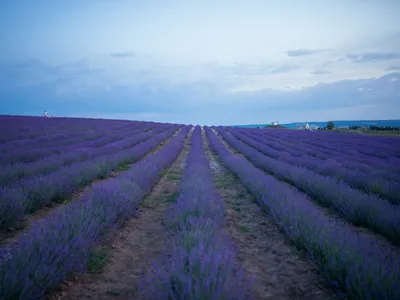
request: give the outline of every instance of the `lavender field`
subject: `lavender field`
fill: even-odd
[[[319,132],[273,129],[248,129],[116,120],[0,116],[0,299],[224,299],[363,299],[400,300],[400,141],[399,137],[367,136],[346,133]]]

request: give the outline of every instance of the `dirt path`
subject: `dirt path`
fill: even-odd
[[[38,210],[31,214],[26,215],[23,223],[19,224],[14,228],[10,230],[0,230],[0,246],[3,245],[8,244],[15,240],[23,231],[28,229],[32,223],[36,221],[44,218],[54,212],[58,209],[62,209],[64,205],[72,201],[77,201],[81,198],[83,194],[91,189],[92,184],[98,183],[107,180],[111,178],[116,177],[123,173],[138,162],[138,161],[132,163],[121,166],[116,170],[110,172],[106,178],[102,179],[96,179],[84,187],[78,189],[67,199],[62,203],[53,202],[52,204],[42,208]],[[177,135],[180,130],[178,130],[170,137],[161,143],[149,152],[142,158],[139,161],[144,159],[151,154],[156,152],[169,143],[172,138]]]
[[[179,189],[180,180],[185,168],[186,158],[190,149],[189,145],[190,135],[186,140],[184,148],[177,159],[155,186],[151,192],[143,201],[142,205],[139,209],[139,217],[128,220],[121,230],[113,232],[109,237],[99,248],[110,255],[109,261],[104,267],[102,272],[81,275],[74,280],[63,283],[57,292],[50,296],[48,300],[69,299],[139,299],[143,299],[137,287],[137,283],[151,267],[151,260],[162,254],[165,249],[165,245],[167,238],[167,232],[163,227],[164,220],[167,215],[166,212],[176,196]]]
[[[323,300],[338,299],[334,292],[328,288],[323,280],[319,277],[316,267],[311,263],[303,252],[297,250],[293,243],[283,234],[277,226],[259,206],[245,188],[220,162],[217,156],[210,151],[207,140],[203,134],[206,153],[209,158],[217,191],[221,194],[227,213],[227,231],[234,241],[238,248],[238,258],[245,270],[250,274],[255,276],[255,281],[252,287],[256,300],[263,299],[319,299]]]

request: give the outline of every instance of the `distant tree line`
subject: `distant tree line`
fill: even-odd
[[[372,125],[368,127],[369,130],[374,131],[400,131],[400,127],[386,126],[380,126]],[[350,126],[349,128],[353,130],[356,130],[366,126]]]
[[[400,129],[400,127],[384,126],[379,126],[371,125],[369,128],[369,130],[380,131],[399,131]]]
[[[331,130],[333,130],[335,128],[335,124],[331,121],[330,120],[327,124],[326,129]]]
[[[360,129],[367,128],[366,126],[349,126],[349,129],[354,130]]]
[[[369,127],[363,126],[349,126],[348,128],[352,130],[357,130],[361,129],[373,131],[400,131],[400,127],[386,126],[382,126],[370,125]],[[320,130],[334,130],[336,127],[334,123],[335,122],[329,121],[325,127],[321,127],[317,129]]]
[[[330,120],[327,124],[327,126],[318,128],[318,130],[333,130],[335,128],[335,124],[331,121]]]

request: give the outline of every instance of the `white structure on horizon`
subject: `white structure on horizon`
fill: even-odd
[[[276,126],[280,125],[279,124],[279,120],[278,122],[271,122],[271,125]]]
[[[309,124],[308,122],[305,122],[304,126],[303,124],[297,124],[296,128],[298,129],[305,130],[312,130],[312,128]]]
[[[47,111],[44,111],[44,117],[47,118],[55,118],[53,116],[49,116]]]

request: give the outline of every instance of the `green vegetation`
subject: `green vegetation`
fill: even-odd
[[[268,125],[263,128],[269,128],[284,129],[288,129],[288,128],[284,126],[277,124],[279,125]]]
[[[170,195],[166,198],[166,202],[170,203],[174,203],[179,195],[179,192],[176,192]]]
[[[104,249],[100,249],[98,250],[94,250],[90,253],[90,257],[88,263],[88,271],[92,273],[97,273],[101,272],[103,268],[108,262],[111,256],[109,250]]]
[[[333,130],[335,127],[334,123],[331,121],[330,120],[327,124],[326,129],[331,130]]]
[[[244,225],[240,226],[239,227],[242,232],[249,232],[249,228],[246,226],[242,226]]]
[[[123,164],[119,166],[118,166],[116,170],[116,171],[121,172],[126,171],[132,166],[129,164]]]

